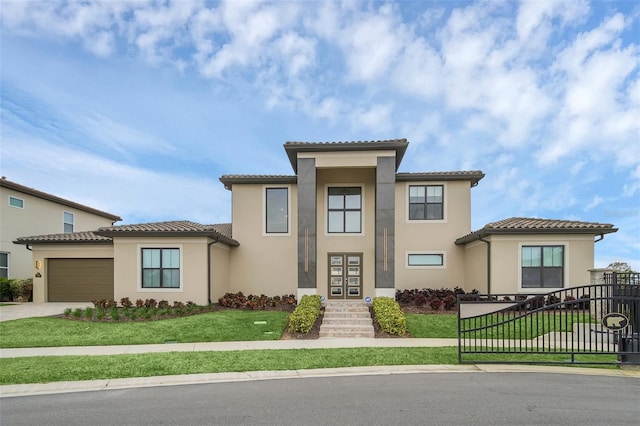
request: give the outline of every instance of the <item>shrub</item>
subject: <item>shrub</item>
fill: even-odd
[[[416,294],[414,299],[416,307],[421,307],[425,305],[427,302],[427,298],[424,294],[420,293]]]
[[[133,307],[133,304],[129,298],[130,297],[122,297],[120,301],[121,306],[128,309]]]
[[[151,298],[152,299],[146,299],[144,302],[144,306],[148,308],[155,308],[157,307],[157,303],[155,299]]]
[[[76,308],[73,312],[73,316],[76,318],[80,318],[82,316],[82,312],[83,312],[81,308]]]
[[[96,319],[98,320],[102,320],[104,317],[106,313],[105,308],[101,306],[97,306],[96,309]]]
[[[160,300],[158,303],[158,308],[163,309],[168,308],[169,306],[169,302],[166,300]]]
[[[441,306],[443,305],[443,301],[437,295],[433,295],[429,300],[429,306],[430,306],[432,310],[436,311],[440,310]]]
[[[63,313],[64,317],[70,317],[72,313],[72,309],[70,308],[66,308]]]
[[[94,309],[90,307],[87,307],[85,310],[85,318],[89,320],[92,320],[93,318]]]
[[[13,292],[11,286],[10,280],[7,278],[0,278],[0,301],[3,302],[8,302],[13,301]]]
[[[120,319],[119,311],[118,311],[117,307],[110,307],[110,316],[112,320],[117,321]]]
[[[141,299],[137,299],[135,303],[135,306],[138,308],[142,308],[144,305],[144,301]]]
[[[449,295],[445,297],[443,301],[445,311],[446,310],[452,310],[456,309],[457,305],[457,299],[456,295],[452,294],[449,294]]]
[[[387,297],[376,297],[373,301],[373,307],[375,320],[380,326],[382,330],[388,333],[401,336],[405,334],[407,330],[406,322],[406,318],[399,305],[394,299]]]
[[[316,322],[316,320],[320,314],[321,308],[321,297],[318,295],[306,295],[301,298],[301,300],[299,304],[289,316],[289,326],[292,331],[304,333],[308,333]]]

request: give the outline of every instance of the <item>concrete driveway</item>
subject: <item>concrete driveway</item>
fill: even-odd
[[[0,306],[0,321],[6,321],[24,318],[35,317],[44,317],[48,316],[59,315],[63,313],[65,309],[69,308],[73,309],[78,308],[92,307],[94,305],[90,302],[51,302],[49,303],[23,303],[11,305]]]

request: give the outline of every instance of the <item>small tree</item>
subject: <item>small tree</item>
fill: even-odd
[[[634,272],[630,266],[625,262],[614,262],[610,264],[609,264],[607,268],[613,270],[614,272],[621,273],[630,273]]]

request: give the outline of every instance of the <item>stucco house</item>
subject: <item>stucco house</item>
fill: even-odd
[[[594,241],[616,230],[611,224],[518,218],[491,223],[476,231],[471,231],[471,191],[485,175],[480,171],[460,171],[408,173],[398,171],[409,144],[405,139],[394,140],[326,143],[288,142],[283,145],[295,174],[287,175],[224,175],[219,179],[232,194],[232,224],[206,225],[183,221],[101,227],[92,232],[22,237],[15,242],[31,246],[34,259],[44,265],[39,277],[34,278],[34,300],[52,300],[51,287],[69,286],[69,277],[51,276],[51,264],[61,257],[80,264],[108,258],[113,262],[113,273],[95,271],[103,276],[104,290],[115,298],[193,301],[201,304],[216,300],[228,291],[271,295],[294,294],[299,298],[306,294],[318,294],[327,299],[368,299],[379,296],[394,296],[397,289],[456,287],[493,292],[546,292],[553,289],[587,284],[594,261]],[[85,292],[77,296],[67,291],[68,300],[90,300]],[[92,287],[96,280],[87,275],[82,285]]]
[[[95,230],[103,226],[109,226],[122,219],[118,216],[10,181],[3,176],[0,180],[0,234],[0,278],[28,278],[34,276],[34,266],[31,252],[24,246],[12,244],[20,236],[66,233]]]

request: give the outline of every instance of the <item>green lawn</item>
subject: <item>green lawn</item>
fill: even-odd
[[[162,353],[103,356],[63,356],[2,359],[2,367],[0,371],[0,384],[43,383],[48,382],[170,375],[227,372],[262,371],[327,368],[362,366],[443,364],[457,364],[457,350],[454,346],[443,348],[358,348],[324,349],[272,350],[251,351]]]
[[[123,322],[115,323],[78,321],[61,318],[31,318],[0,322],[0,348],[112,345],[150,344],[170,342],[186,343],[195,342],[272,340],[278,340],[287,324],[287,313],[279,311],[220,310],[215,312],[179,318],[144,322]]]
[[[542,313],[533,318],[531,317],[522,318],[478,332],[474,337],[481,338],[530,339],[554,331],[571,331],[573,323],[585,323],[594,322],[593,318],[586,314],[579,313],[567,314],[563,313],[562,317],[548,313]],[[458,330],[457,314],[407,314],[407,327],[412,336],[418,338],[457,338]],[[505,316],[487,316],[485,321],[474,323],[472,319],[466,324],[465,328],[495,324],[504,320]]]

